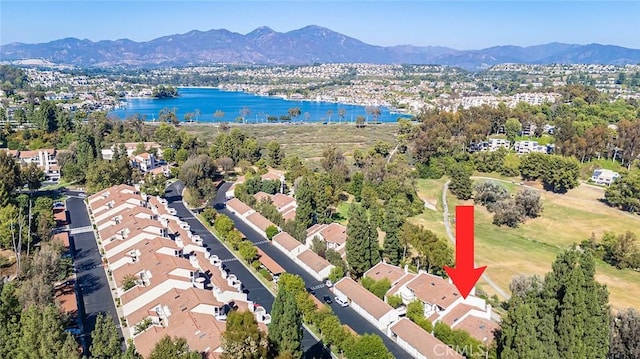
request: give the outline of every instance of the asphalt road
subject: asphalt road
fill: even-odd
[[[263,243],[256,245],[261,249],[269,256],[273,259],[288,273],[299,275],[305,282],[307,287],[311,287],[315,292],[315,296],[322,301],[323,296],[329,296],[334,297],[333,293],[326,287],[324,283],[317,280],[299,266],[282,252],[269,243],[264,243],[264,238],[258,233],[250,227],[236,215],[225,207],[216,210],[230,217],[234,222],[236,227],[250,240],[255,243]],[[402,349],[384,333],[371,324],[349,307],[342,307],[334,302],[331,306],[333,311],[339,318],[342,323],[348,325],[359,334],[372,333],[380,336],[391,353],[397,358],[405,358],[410,355]],[[218,190],[214,203],[215,204],[225,203],[225,194],[232,183],[225,183]]]
[[[85,353],[88,357],[91,343],[90,335],[94,328],[97,316],[101,313],[108,313],[113,319],[115,323],[119,323],[117,314],[105,272],[102,266],[101,256],[93,232],[84,232],[70,235],[72,253],[77,279],[78,291],[82,296],[83,300],[80,304],[80,308],[85,336]],[[69,197],[66,202],[70,229],[84,227],[92,225],[83,198],[72,197],[78,193],[68,192]],[[118,328],[119,335],[122,339],[122,331]]]
[[[223,262],[224,267],[237,276],[242,282],[249,299],[266,308],[268,312],[271,312],[272,305],[275,298],[273,296],[258,279],[253,276],[241,262],[214,236],[211,233],[204,225],[187,210],[182,201],[181,193],[182,187],[181,182],[175,182],[167,188],[165,195],[170,207],[174,208],[179,216],[190,225],[192,231],[201,237],[205,246],[210,249],[211,254],[216,254]],[[305,352],[305,358],[330,358],[331,356],[324,346],[322,342],[318,342],[310,333],[304,330],[303,335],[302,347]],[[224,201],[224,193],[225,189],[219,189],[218,193],[222,195]],[[241,228],[237,227],[248,236],[250,235]]]

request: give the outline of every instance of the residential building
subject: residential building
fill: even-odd
[[[45,176],[45,182],[58,182],[61,177],[61,171],[56,158],[57,153],[56,149],[49,149],[27,150],[23,151],[19,150],[12,150],[0,149],[6,151],[9,156],[13,156],[18,163],[23,166],[27,166],[33,163],[40,169],[42,170]]]
[[[602,184],[609,185],[621,176],[619,173],[611,170],[605,169],[597,169],[592,173],[591,181],[597,184]]]
[[[318,224],[314,225],[307,230],[307,237],[306,242],[307,246],[311,246],[314,238],[318,238],[322,241],[326,243],[327,249],[331,249],[339,251],[345,247],[347,238],[346,230],[346,226],[336,223],[329,224]]]
[[[388,336],[392,339],[413,358],[420,359],[463,359],[464,357],[456,352],[454,349],[448,346],[407,318],[403,318],[390,326],[388,330]]]
[[[327,279],[331,271],[335,266],[329,263],[328,261],[317,254],[310,249],[306,249],[300,253],[297,257],[295,261],[297,263],[306,271],[310,274],[316,279],[320,281]]]
[[[350,302],[350,306],[360,315],[378,328],[382,330],[386,329],[389,325],[395,322],[399,319],[399,313],[392,307],[349,277],[346,277],[334,284],[333,290],[337,297]]]
[[[499,139],[493,138],[488,140],[488,144],[486,148],[489,152],[497,151],[500,148],[504,148],[509,149],[510,147],[510,141],[503,139]]]
[[[191,231],[189,224],[181,220],[162,198],[147,196],[131,186],[120,185],[109,188],[89,197],[90,216],[95,226],[104,260],[117,286],[114,292],[120,303],[120,308],[128,326],[123,327],[124,337],[133,339],[137,349],[143,356],[148,356],[156,342],[165,335],[185,337],[190,348],[201,353],[208,359],[218,358],[221,351],[221,335],[226,327],[226,316],[229,311],[239,309],[252,311],[263,330],[270,321],[270,316],[263,307],[248,300],[241,283],[234,274],[225,270],[219,257],[203,245],[202,239]]]
[[[115,150],[117,149],[119,150],[123,148],[125,149],[127,158],[130,158],[134,156],[134,153],[138,148],[139,143],[134,142],[130,143],[126,143],[114,144],[107,148],[101,149],[102,158],[105,160],[112,160]],[[142,142],[144,145],[145,151],[149,151],[155,149],[157,156],[162,156],[162,150],[161,145],[155,142]]]
[[[295,261],[298,255],[303,252],[306,248],[303,243],[300,242],[287,233],[285,232],[280,232],[272,238],[272,245],[280,250],[288,256]]]
[[[535,153],[545,153],[545,154],[550,152],[548,145],[539,145],[537,141],[530,141],[524,140],[526,141],[518,141],[514,142],[514,149],[518,154]]]
[[[149,172],[156,168],[158,164],[156,157],[151,153],[146,152],[136,155],[130,157],[130,163],[133,168],[138,168],[142,172]]]

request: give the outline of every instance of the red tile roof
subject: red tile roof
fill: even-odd
[[[388,304],[369,291],[349,277],[345,277],[336,283],[334,287],[349,298],[353,302],[354,302],[375,318],[379,319],[394,309]]]
[[[450,359],[463,359],[464,357],[456,352],[452,349],[416,324],[406,318],[402,318],[397,322],[390,326],[390,331],[406,342],[414,348],[421,354],[427,358]]]
[[[454,285],[447,280],[437,276],[425,273],[420,273],[415,279],[407,283],[407,287],[415,293],[416,297],[426,303],[435,304],[442,308],[447,308],[455,301],[461,297]]]

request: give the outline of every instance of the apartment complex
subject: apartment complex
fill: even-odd
[[[0,149],[6,151],[8,155],[13,157],[20,165],[27,166],[33,163],[44,172],[46,182],[58,182],[61,177],[61,171],[56,158],[57,153],[56,149],[53,148],[49,149],[27,150],[8,150]]]
[[[120,185],[103,190],[88,198],[88,203],[106,268],[117,287],[113,293],[118,309],[126,320],[122,327],[126,338],[132,338],[139,352],[146,357],[152,350],[156,342],[166,335],[185,337],[191,349],[202,353],[206,358],[219,358],[221,352],[221,333],[225,331],[227,314],[233,310],[249,310],[254,313],[259,324],[265,331],[271,317],[263,307],[248,300],[242,284],[233,273],[229,273],[225,270],[219,257],[203,246],[203,240],[191,231],[189,225],[176,216],[175,210],[169,207],[165,199],[145,195],[132,186]]]

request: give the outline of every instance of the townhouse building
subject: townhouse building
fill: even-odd
[[[226,315],[233,310],[251,310],[263,330],[270,321],[270,316],[263,307],[248,300],[241,281],[233,274],[225,270],[219,257],[203,245],[202,239],[191,231],[189,225],[180,219],[164,199],[145,195],[132,186],[121,185],[108,188],[89,197],[87,201],[92,221],[95,226],[105,266],[117,287],[113,290],[114,300],[119,302],[124,320],[124,335],[134,340],[137,350],[147,357],[157,342],[165,335],[185,337],[190,348],[203,354],[207,358],[219,358],[222,352],[221,335],[226,327]]]

